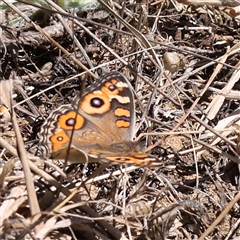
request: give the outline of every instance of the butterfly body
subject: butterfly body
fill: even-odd
[[[62,105],[51,113],[42,127],[40,134],[39,149],[43,156],[59,159],[67,159],[72,162],[76,162],[85,163],[86,161],[90,162],[107,161],[119,163],[127,163],[145,166],[159,165],[159,159],[141,152],[142,150],[139,144],[133,141],[135,122],[135,108],[133,95],[130,84],[120,72],[113,72],[104,75],[90,87],[86,88],[81,97],[77,97],[70,105]]]

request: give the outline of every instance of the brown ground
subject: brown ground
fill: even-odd
[[[0,239],[164,239],[240,239],[239,182],[239,172],[238,167],[240,147],[240,109],[239,54],[240,24],[238,18],[230,15],[231,9],[227,7],[201,6],[186,6],[173,1],[115,1],[109,5],[111,9],[102,8],[78,12],[75,24],[69,19],[73,14],[58,15],[54,12],[41,11],[29,5],[17,5],[21,18],[11,6],[0,13],[2,35],[0,40],[1,78],[8,81],[1,81],[0,96],[5,106],[9,95],[6,84],[13,80],[14,92],[13,104],[17,119],[12,121],[19,126],[30,162],[20,162],[15,150],[17,141],[15,135],[16,128],[11,123],[11,115],[1,107],[1,153],[1,166],[0,185],[1,189],[0,222]],[[82,165],[67,165],[65,169],[61,161],[44,160],[36,156],[40,128],[46,117],[59,106],[70,103],[79,93],[84,79],[89,86],[95,79],[89,75],[76,75],[84,72],[84,67],[101,76],[104,72],[117,71],[122,72],[130,81],[135,90],[137,136],[144,134],[142,138],[153,155],[163,158],[163,166],[154,168],[138,168],[125,170],[127,166],[122,165],[104,166],[90,183],[91,174],[102,166],[98,163],[89,164],[87,168]],[[22,165],[31,167],[32,174],[23,169]],[[33,179],[35,190],[28,187]],[[66,199],[70,192],[74,193],[72,198]],[[18,142],[18,151],[23,152],[21,146]],[[60,186],[60,175],[64,178]],[[42,215],[37,215],[40,207]],[[31,179],[25,180],[25,175]]]

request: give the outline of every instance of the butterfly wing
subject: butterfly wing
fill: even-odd
[[[155,166],[159,166],[157,167],[163,166],[163,163],[162,158],[158,158],[152,155],[145,153],[140,152],[142,147],[141,147],[139,143],[130,141],[130,142],[125,141],[123,142],[114,143],[104,148],[100,149],[97,151],[88,151],[88,156],[92,159],[96,158],[100,161],[104,161],[108,162],[117,163],[132,164],[140,166],[148,166],[150,167]]]
[[[95,84],[86,89],[82,96],[80,100],[76,99],[73,103],[73,108],[77,110],[80,115],[84,117],[89,124],[88,127],[82,129],[83,133],[87,130],[93,130],[97,132],[102,135],[104,140],[107,139],[107,144],[110,144],[114,142],[125,141],[131,141],[133,137],[134,132],[135,120],[135,112],[134,101],[131,84],[128,81],[121,73],[117,72],[112,72],[102,76],[100,79],[95,82]]]
[[[80,153],[84,152],[88,152],[92,150],[96,152],[100,151],[112,143],[124,141],[131,141],[134,133],[135,115],[134,101],[130,83],[125,78],[123,75],[117,72],[114,72],[103,75],[96,83],[85,89],[85,90],[81,98],[76,98],[71,105],[64,105],[58,108],[49,115],[40,132],[39,148],[42,155],[51,157],[52,158],[65,158],[70,144],[71,146],[68,158],[72,161],[76,161],[76,157],[80,158],[79,162],[85,162],[85,155]],[[77,149],[79,150],[79,156],[77,155]]]

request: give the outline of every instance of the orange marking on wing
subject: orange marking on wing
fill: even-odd
[[[109,97],[105,94],[89,94],[85,96],[83,100],[80,104],[80,108],[85,112],[89,114],[102,114],[110,110],[111,105],[110,102]],[[97,107],[98,106],[94,107],[92,102],[90,102],[94,100],[95,99],[102,101],[102,105]]]
[[[8,110],[4,105],[0,105],[0,112],[1,114],[6,111]]]
[[[137,165],[146,166],[151,165],[148,161],[144,162],[145,161],[141,161],[134,157],[105,157],[106,159],[111,161],[113,162],[124,163],[128,163]]]
[[[88,154],[99,155],[99,152],[95,151],[91,150],[93,151],[88,151]]]
[[[61,128],[66,130],[81,129],[84,123],[84,118],[80,115],[78,114],[74,111],[70,111],[65,114],[61,115],[58,120],[58,126]]]
[[[128,128],[130,126],[130,122],[122,120],[117,120],[116,123],[117,127],[122,128]]]
[[[118,85],[117,88],[119,92],[123,91],[123,87],[119,87],[119,84],[117,83],[122,83],[122,82],[116,79],[111,79],[111,81],[114,85]]]
[[[139,154],[134,154],[134,157],[142,159],[144,159],[148,157],[148,155],[143,153],[137,153]]]
[[[115,111],[115,115],[118,116],[123,116],[130,117],[130,111],[126,109],[122,108],[117,108]]]
[[[109,87],[102,87],[101,90],[104,94],[111,95],[118,95],[119,93],[119,91],[116,87],[116,89],[112,91],[107,88]]]
[[[67,134],[63,131],[61,131],[57,133],[51,137],[50,136],[50,140],[52,144],[52,151],[54,152],[60,150],[62,147],[62,145],[68,142],[69,142],[69,138]]]
[[[121,90],[122,92],[122,88],[118,88],[118,87],[114,85],[117,84],[113,81],[109,82],[108,82],[101,88],[101,92],[102,90],[103,94],[112,95],[118,95]],[[111,88],[112,86],[112,90]]]
[[[118,83],[120,81],[116,79],[111,79],[111,83],[114,84]]]

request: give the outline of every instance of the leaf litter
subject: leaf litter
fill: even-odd
[[[236,239],[240,236],[239,217],[239,153],[240,100],[239,67],[239,21],[237,13],[237,1],[205,5],[191,2],[155,1],[109,1],[108,7],[101,1],[92,9],[61,9],[67,5],[56,6],[52,1],[47,0],[43,5],[41,1],[12,4],[7,1],[9,7],[4,7],[0,13],[1,33],[1,81],[13,81],[12,106],[16,114],[16,120],[10,120],[12,115],[7,113],[3,98],[8,91],[2,84],[0,90],[1,106],[0,110],[1,130],[1,175],[0,238],[31,239],[173,239]],[[42,124],[51,111],[64,104],[70,104],[72,100],[80,94],[82,85],[90,85],[95,81],[94,77],[110,71],[120,71],[129,79],[135,91],[136,115],[136,136],[153,155],[163,157],[163,167],[155,168],[142,168],[130,166],[93,163],[86,166],[79,164],[65,164],[60,161],[40,158],[37,154],[38,134]],[[16,149],[21,152],[25,150],[18,146],[11,121],[18,124],[25,146],[31,178],[34,183],[35,190],[27,188],[26,177]],[[28,201],[35,192],[37,198],[34,206]],[[40,215],[36,209],[37,205],[41,210]]]

